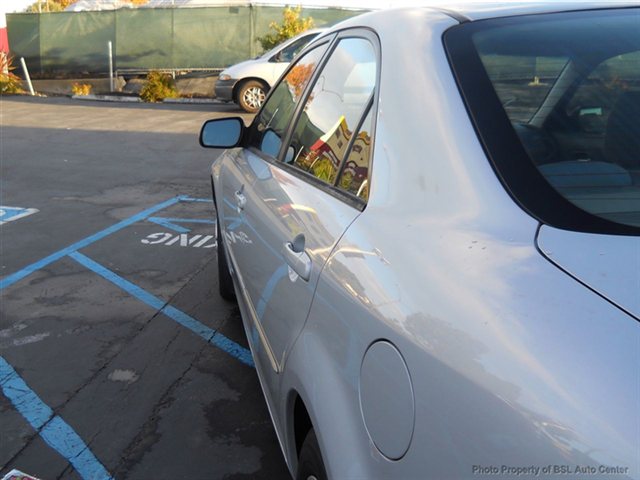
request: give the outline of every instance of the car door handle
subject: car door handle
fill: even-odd
[[[243,192],[244,190],[244,185],[242,185],[238,191],[236,191],[234,195],[235,195],[236,205],[238,213],[242,213],[241,212],[244,208],[246,204],[246,198]]]
[[[310,277],[312,262],[308,254],[304,251],[304,247],[300,248],[298,238],[297,236],[294,242],[286,242],[283,247],[283,255],[288,266],[299,276],[304,280],[308,281]],[[302,240],[302,245],[304,245],[304,240]]]

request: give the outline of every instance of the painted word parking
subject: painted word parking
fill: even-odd
[[[197,234],[189,235],[191,229],[186,226],[190,224],[203,225],[215,225],[214,221],[206,219],[192,218],[179,218],[155,217],[147,217],[147,221],[157,224],[172,230],[177,233],[158,232],[150,234],[141,240],[141,243],[147,245],[158,245],[171,246],[176,245],[182,247],[205,248],[205,249],[217,247],[216,240],[214,235],[209,235]]]
[[[92,329],[105,328],[97,321],[104,316],[118,330],[118,348],[99,351],[99,358],[111,355],[108,361],[83,373],[86,377],[79,387],[65,387],[79,392],[94,380],[96,391],[118,389],[112,395],[96,393],[89,398],[113,400],[116,411],[120,395],[133,395],[127,384],[144,381],[136,374],[129,377],[125,386],[112,386],[117,377],[109,374],[110,362],[117,363],[120,351],[129,347],[139,354],[141,350],[133,345],[135,335],[153,335],[153,328],[159,328],[172,332],[169,341],[158,346],[159,353],[167,352],[185,336],[184,345],[191,345],[194,337],[197,351],[206,352],[209,346],[244,367],[253,367],[253,361],[247,348],[221,332],[217,326],[197,318],[179,305],[184,282],[196,275],[210,263],[202,254],[210,255],[216,242],[211,200],[184,196],[178,196],[157,204],[76,242],[0,279],[0,292],[3,296],[3,315],[9,319],[13,314],[10,307],[5,310],[5,301],[19,302],[28,297],[52,306],[52,313],[60,301],[46,300],[50,292],[61,288],[59,278],[77,280],[70,291],[62,292],[60,298],[74,298],[67,308],[71,319],[83,292],[92,297],[86,301],[91,305],[104,305],[109,308],[119,308],[103,298],[124,299],[123,311],[131,311],[137,305],[149,312],[144,318],[137,312],[130,321],[112,320],[108,313],[91,308],[92,316],[81,325],[73,325],[54,334],[47,332],[39,337],[51,341],[68,338],[79,352],[88,347],[74,339]],[[32,381],[35,366],[14,364],[25,360],[23,351],[7,349],[0,357],[0,386],[4,397],[15,413],[9,420],[17,425],[20,421],[29,425],[33,436],[54,450],[60,459],[50,459],[51,466],[60,461],[62,474],[71,475],[71,468],[80,478],[100,480],[112,478],[133,468],[142,453],[137,443],[144,444],[145,438],[135,436],[123,446],[126,454],[112,453],[117,462],[103,460],[92,444],[101,444],[100,436],[103,428],[84,434],[92,426],[76,429],[75,424],[83,424],[82,418],[67,408],[73,399],[60,400],[61,393],[49,382],[44,388]],[[190,247],[184,252],[194,252],[181,263],[191,262],[192,268],[176,274],[177,280],[158,282],[165,289],[155,293],[150,279],[156,279],[160,270],[156,267],[142,266],[133,268],[129,259],[103,258],[104,252],[118,252],[109,243],[131,238],[132,229],[137,239],[129,248],[145,250],[149,246]],[[4,463],[0,468],[24,470],[18,462],[30,460],[23,446],[10,453],[10,436],[3,436],[0,449]],[[45,322],[30,326],[26,320],[0,330],[0,340],[28,328],[54,328]],[[187,360],[178,378],[194,374],[191,368],[196,360]],[[162,395],[170,395],[182,384],[178,381],[160,389]],[[150,252],[149,258],[161,266],[165,264],[161,252]],[[207,219],[202,210],[196,211],[199,205],[207,206]],[[92,402],[82,402],[82,409],[89,409]],[[74,349],[64,348],[64,354],[73,355]],[[20,342],[4,343],[0,345],[19,346]],[[154,232],[159,225],[168,232]],[[134,251],[133,257],[148,258]],[[83,360],[71,358],[74,366]],[[139,340],[154,347],[156,342]],[[174,366],[177,362],[169,358],[168,365]],[[157,402],[166,407],[168,399]],[[60,278],[51,273],[61,271]],[[10,424],[3,421],[3,430]],[[75,380],[63,378],[62,383]],[[178,280],[183,283],[173,287]],[[165,210],[169,215],[160,216]],[[100,377],[108,379],[101,383]]]

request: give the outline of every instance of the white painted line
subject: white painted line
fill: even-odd
[[[16,220],[33,214],[39,212],[39,210],[34,208],[11,207],[7,206],[0,206],[0,226],[8,222]]]

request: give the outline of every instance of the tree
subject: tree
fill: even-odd
[[[57,12],[65,10],[69,6],[77,2],[79,0],[37,0],[25,10],[29,13],[52,12]],[[129,3],[135,6],[146,4],[149,0],[124,0],[124,3]]]
[[[272,22],[269,27],[273,31],[261,37],[257,38],[264,50],[269,50],[286,40],[295,36],[304,31],[314,27],[314,21],[312,17],[300,18],[302,8],[300,5],[296,7],[286,7],[283,11],[283,18],[282,23]]]
[[[63,10],[76,1],[77,0],[37,0],[25,10],[29,13],[50,12],[57,12]]]

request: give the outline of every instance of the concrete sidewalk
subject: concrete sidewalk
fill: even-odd
[[[127,81],[121,76],[114,79],[114,92],[110,92],[109,78],[52,79],[32,81],[34,89],[37,93],[48,95],[64,95],[69,96],[73,95],[72,88],[75,83],[92,85],[91,94],[104,95],[112,93],[125,94],[133,97],[138,96],[145,82],[145,78],[133,78]],[[180,95],[186,97],[215,98],[214,90],[218,75],[200,76],[185,75],[176,78],[176,86]],[[28,85],[23,81],[23,88],[28,92]]]

